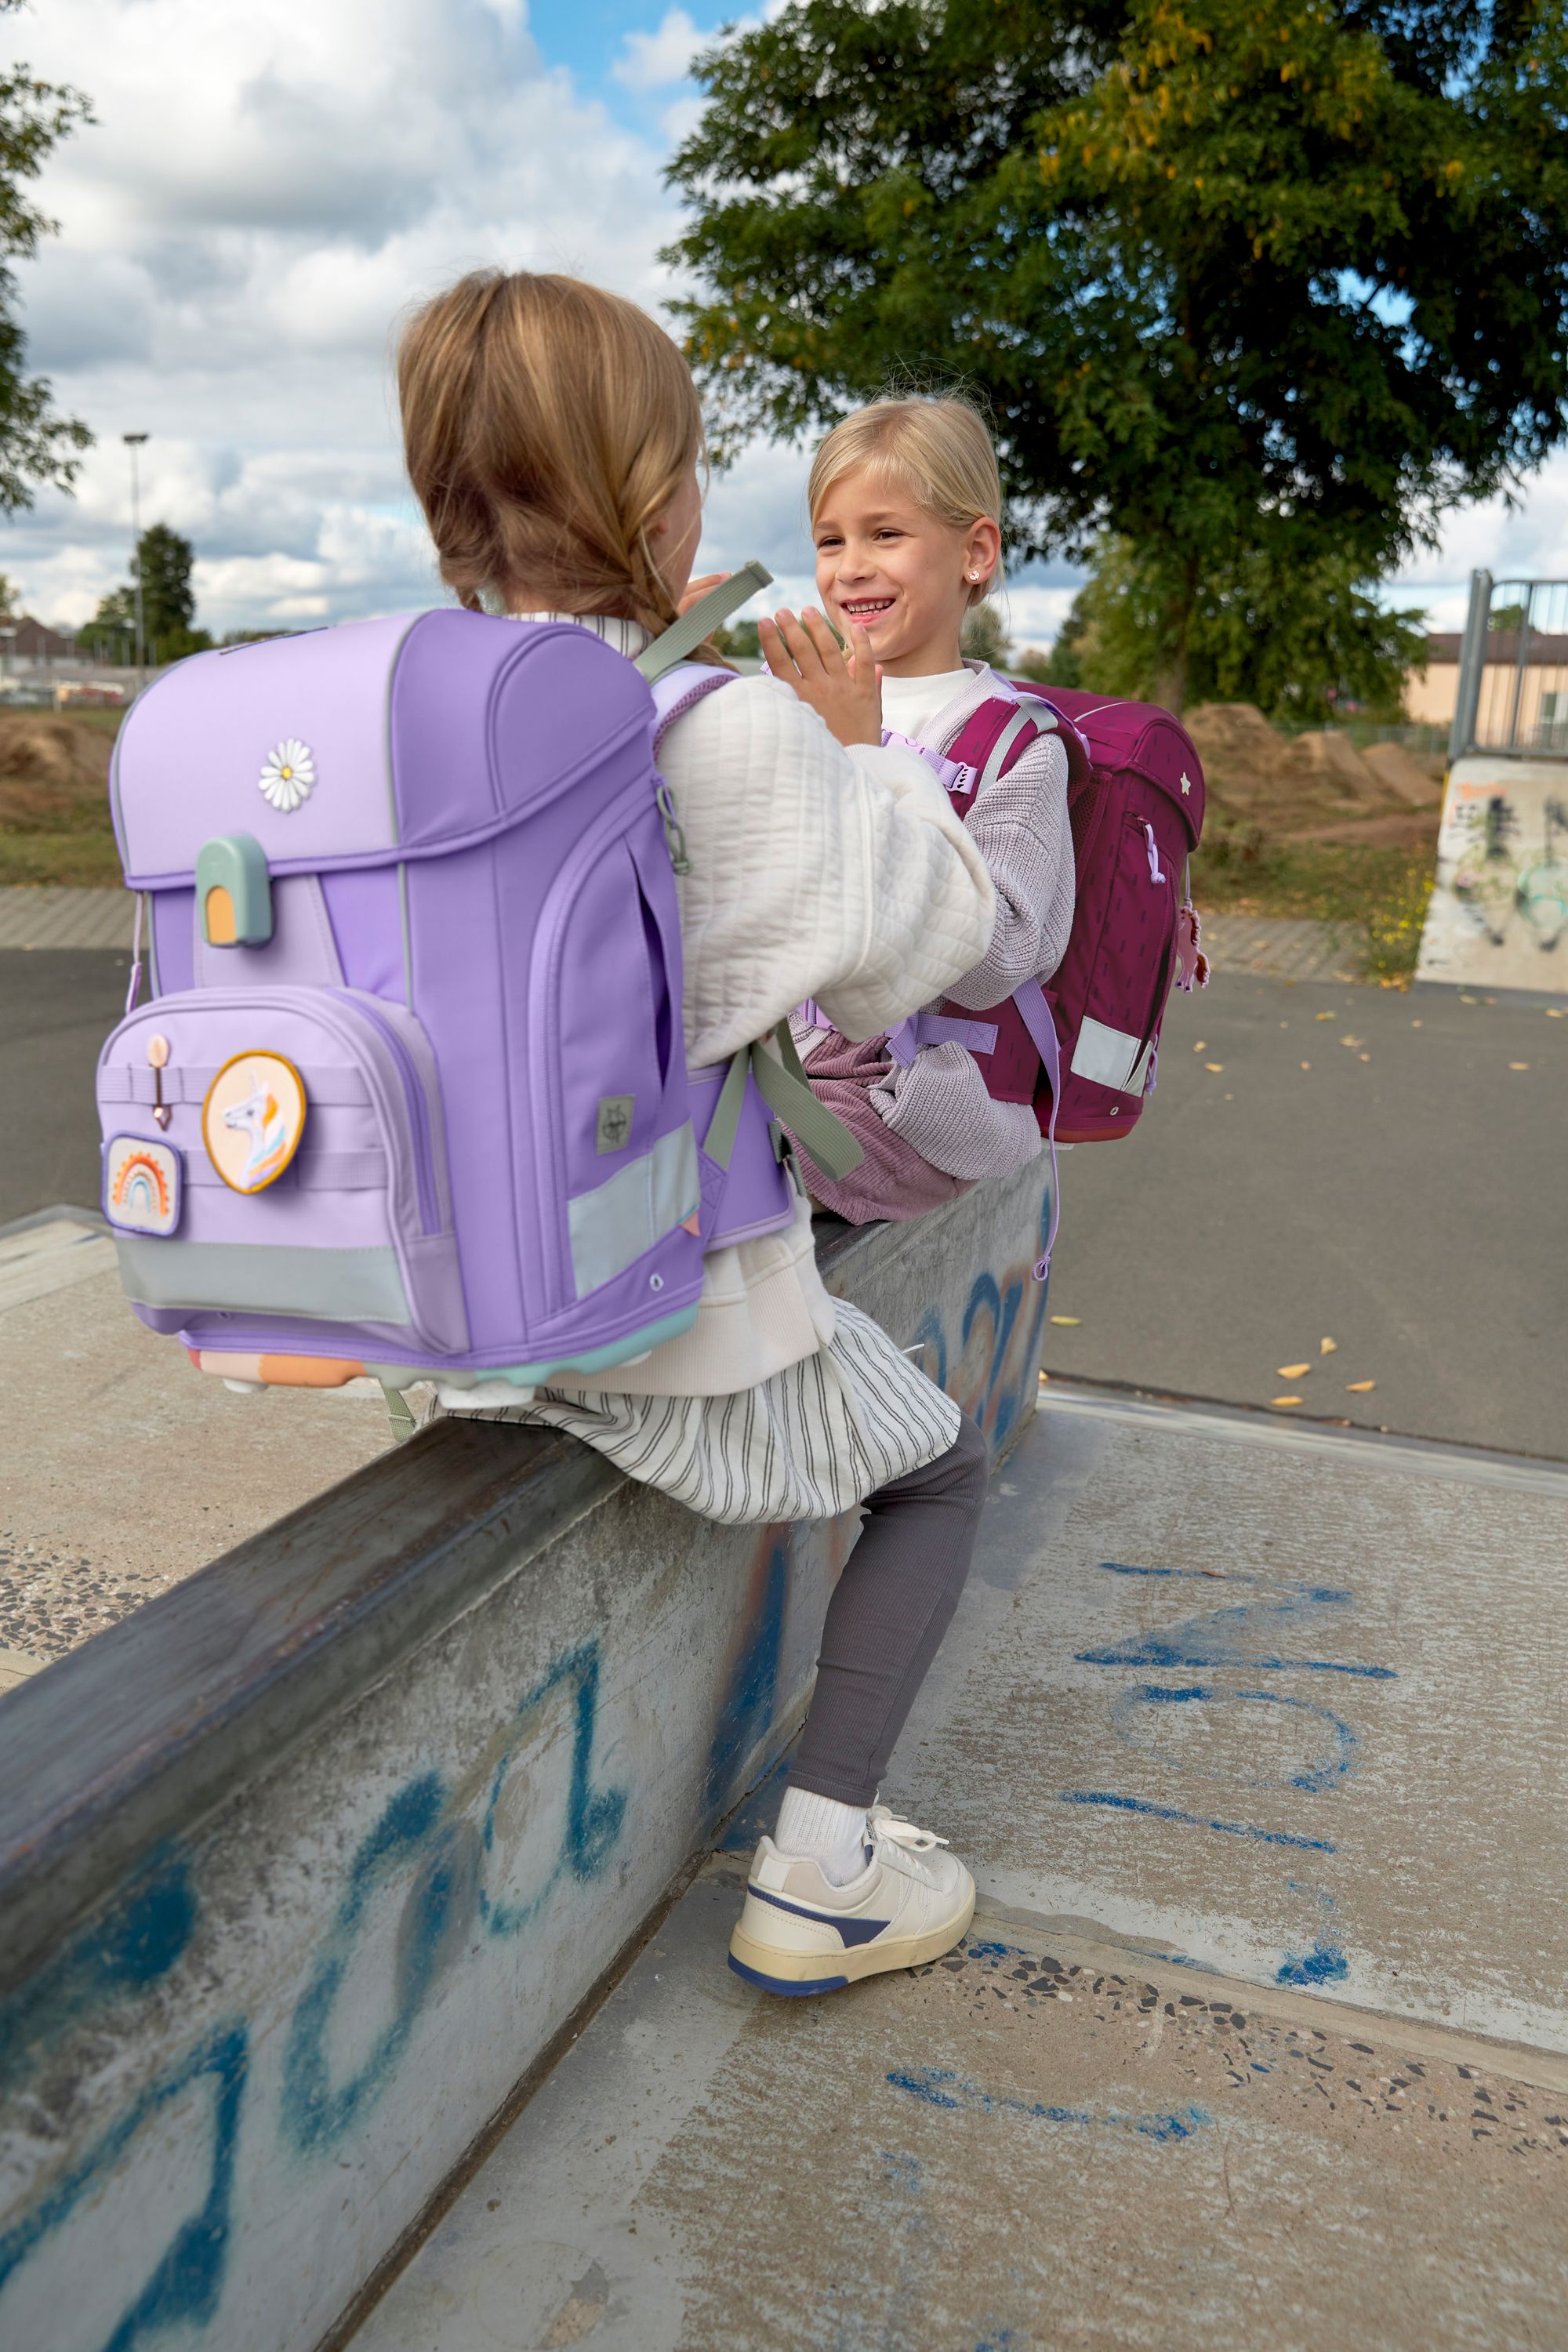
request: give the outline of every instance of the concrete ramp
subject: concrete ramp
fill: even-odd
[[[1559,2344],[1568,2288],[1568,1937],[1562,1898],[1568,1474],[1548,1467],[1178,1407],[1149,1407],[1058,1388],[999,1475],[975,1580],[889,1773],[889,1800],[952,1837],[977,1869],[983,1902],[963,1948],[930,1968],[807,2003],[772,2001],[723,1967],[760,1802],[658,1929],[635,1965],[359,2328],[353,2352],[472,2352],[584,2345],[594,2352],[1000,2352],[1085,2344],[1189,2352],[1293,2352],[1331,2342],[1398,2351]]]
[[[1125,1403],[1051,1388],[1037,1430],[1004,1476],[959,1641],[946,1649],[895,1762],[898,1796],[974,1857],[989,1900],[1045,1920],[1084,1920],[1250,1981],[1298,1986],[1401,2015],[1568,2052],[1568,1939],[1561,1834],[1568,1787],[1568,1473],[1557,1467],[1286,1424],[1262,1416]]]

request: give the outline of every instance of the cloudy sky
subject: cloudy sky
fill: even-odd
[[[196,545],[199,620],[211,629],[306,622],[420,604],[437,593],[423,533],[401,479],[389,375],[390,334],[402,310],[467,267],[493,262],[576,271],[657,308],[672,288],[656,256],[679,220],[660,167],[697,106],[686,67],[703,34],[737,11],[732,0],[51,0],[0,27],[10,53],[89,93],[97,120],[56,153],[40,191],[62,231],[20,275],[31,361],[98,436],[73,499],[47,493],[0,541],[0,566],[36,613],[61,625],[79,623],[125,572],[131,519],[124,431],[144,430],[142,517],[183,531]],[[1469,567],[1531,572],[1568,571],[1568,461],[1534,481],[1521,513],[1482,508],[1454,519],[1440,551],[1392,593],[1457,627]],[[802,454],[759,446],[713,486],[703,562],[716,568],[761,554],[793,596],[807,593]],[[1047,641],[1069,601],[1074,575],[1066,566],[1035,565],[1010,591],[1010,625],[1022,641]]]

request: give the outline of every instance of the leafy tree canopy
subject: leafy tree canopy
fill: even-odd
[[[1568,373],[1568,15],[1557,0],[794,0],[769,22],[722,40],[698,61],[708,105],[670,169],[694,215],[670,254],[704,289],[683,310],[692,361],[720,407],[720,444],[753,430],[804,435],[894,384],[967,385],[989,411],[1003,458],[1015,547],[1082,555],[1107,529],[1125,542],[1142,604],[1155,614],[1161,698],[1180,703],[1199,583],[1248,549],[1279,575],[1341,555],[1364,581],[1434,534],[1444,509],[1510,485],[1563,438]]]
[[[78,643],[110,658],[125,658],[127,648],[134,643],[136,626],[135,587],[139,572],[142,589],[142,621],[147,659],[163,664],[211,646],[210,634],[195,628],[195,595],[191,579],[195,553],[190,541],[163,524],[155,524],[142,532],[130,582],[103,597],[93,618],[78,632]]]
[[[37,80],[25,65],[0,75],[0,513],[15,513],[30,506],[38,483],[68,488],[79,470],[80,454],[93,438],[85,425],[57,412],[48,379],[26,374],[26,338],[16,315],[17,286],[11,260],[31,257],[55,226],[24,194],[24,183],[37,179],[52,148],[79,122],[89,120],[88,102],[79,91]],[[0,16],[17,13],[24,0],[0,0]]]
[[[988,600],[970,610],[964,620],[962,635],[962,653],[966,657],[981,660],[994,667],[1001,668],[1006,666],[1012,648],[1001,614],[994,604]]]
[[[1188,689],[1190,701],[1248,701],[1286,724],[1320,725],[1352,708],[1385,721],[1400,719],[1409,670],[1425,667],[1427,640],[1420,611],[1386,611],[1342,555],[1280,568],[1254,550],[1205,580],[1188,633]],[[1161,606],[1127,541],[1109,537],[1100,545],[1093,576],[1078,596],[1050,653],[1035,673],[1052,684],[1142,698],[1157,697],[1163,650]]]

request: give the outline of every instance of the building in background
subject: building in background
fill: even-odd
[[[1555,751],[1568,750],[1568,634],[1527,631],[1521,655],[1520,629],[1494,626],[1488,632],[1484,666],[1486,696],[1489,703],[1508,702],[1512,719],[1511,740],[1521,748]],[[1412,722],[1450,727],[1456,713],[1462,635],[1456,632],[1428,635],[1428,668],[1409,673],[1405,692],[1406,714]]]

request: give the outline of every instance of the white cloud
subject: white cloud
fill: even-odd
[[[648,91],[686,79],[693,55],[710,37],[700,33],[685,9],[670,9],[654,33],[632,30],[626,35],[622,50],[610,69],[615,79],[631,89]]]
[[[98,118],[52,158],[39,193],[62,230],[20,274],[32,364],[53,377],[58,402],[100,435],[74,500],[47,492],[0,544],[0,565],[50,619],[78,622],[123,573],[131,530],[123,430],[147,430],[142,517],[167,521],[196,542],[202,619],[215,628],[278,617],[278,596],[314,595],[333,614],[428,599],[434,588],[403,486],[388,362],[395,323],[412,303],[469,267],[494,264],[573,270],[656,307],[670,283],[657,251],[676,226],[656,145],[625,130],[541,60],[516,0],[348,0],[310,12],[293,0],[251,0],[239,11],[198,0],[53,0],[49,12],[5,27],[17,51],[46,78],[84,81]],[[290,567],[315,565],[308,584]]]
[[[131,530],[124,430],[144,430],[142,520],[164,520],[195,542],[201,620],[216,629],[294,617],[337,617],[426,602],[437,593],[427,545],[403,479],[388,358],[398,317],[466,268],[494,264],[573,270],[658,309],[673,281],[658,257],[679,218],[660,173],[668,144],[689,129],[697,101],[680,84],[702,39],[685,8],[670,9],[654,33],[629,35],[607,72],[648,100],[647,132],[627,129],[538,53],[522,0],[250,0],[240,9],[200,0],[51,0],[48,8],[3,22],[0,45],[47,78],[83,83],[98,117],[51,158],[38,194],[63,232],[19,271],[32,365],[53,376],[59,404],[99,434],[74,499],[47,492],[0,538],[0,566],[45,618],[79,623],[125,573]],[[1495,502],[1448,520],[1441,548],[1389,593],[1457,625],[1469,566],[1568,574],[1568,457],[1528,484],[1522,514]],[[711,488],[703,562],[717,568],[759,553],[779,575],[779,602],[812,596],[803,452],[755,447]],[[1063,567],[1031,566],[1008,593],[1006,625],[1018,644],[1048,644],[1073,593]]]

